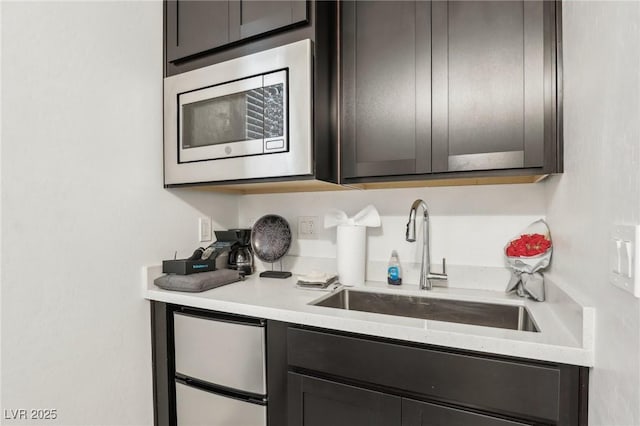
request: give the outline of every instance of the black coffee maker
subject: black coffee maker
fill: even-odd
[[[251,240],[251,229],[230,229],[229,232],[235,232],[237,239],[237,244],[234,245],[229,254],[228,261],[228,265],[230,269],[235,269],[247,275],[251,275],[254,271],[254,260],[250,242]]]

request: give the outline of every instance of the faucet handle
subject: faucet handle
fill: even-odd
[[[430,279],[447,280],[448,278],[446,271],[446,258],[443,258],[442,265],[442,273],[433,272],[429,272],[428,277]]]

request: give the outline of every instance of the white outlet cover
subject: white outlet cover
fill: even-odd
[[[199,217],[199,242],[207,242],[212,240],[212,223],[211,218],[207,217]]]
[[[318,239],[318,235],[320,223],[320,218],[317,216],[298,216],[298,238],[303,239]]]
[[[614,285],[632,294],[636,297],[640,298],[640,257],[638,254],[638,241],[640,241],[640,225],[615,225],[611,235],[611,240],[609,244],[610,249],[609,274],[610,282]],[[617,265],[620,265],[620,270],[615,270],[618,269]]]

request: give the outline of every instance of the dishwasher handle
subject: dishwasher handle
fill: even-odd
[[[266,320],[263,319],[219,312],[203,310],[196,308],[182,306],[176,311],[184,315],[201,318],[241,325],[260,327],[266,327]]]
[[[268,405],[266,396],[238,390],[214,384],[204,381],[192,378],[178,373],[175,378],[175,381],[194,388],[221,396],[238,400],[264,406]]]

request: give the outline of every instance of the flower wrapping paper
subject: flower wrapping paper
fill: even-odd
[[[511,277],[506,289],[507,294],[515,292],[519,297],[527,297],[537,301],[545,301],[544,279],[541,271],[550,265],[553,250],[549,228],[544,220],[538,220],[530,225],[522,232],[511,240],[504,248],[504,252],[507,265],[511,272]]]

